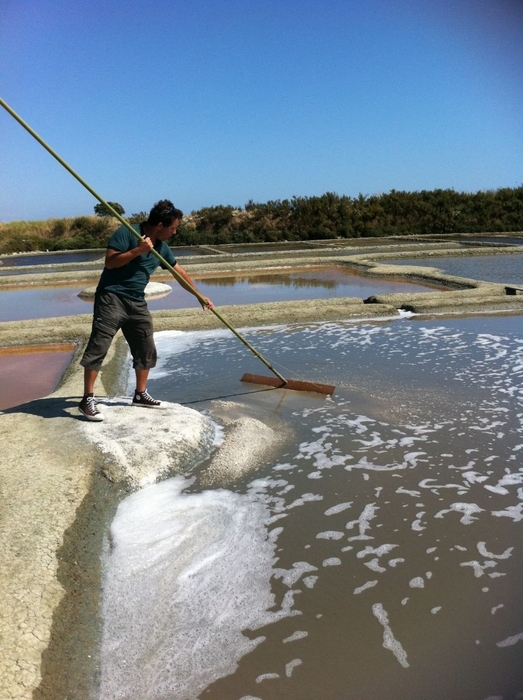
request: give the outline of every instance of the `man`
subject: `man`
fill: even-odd
[[[96,291],[91,335],[80,364],[84,367],[84,395],[78,408],[85,418],[92,421],[103,421],[103,416],[97,406],[94,396],[94,385],[106,354],[117,331],[121,329],[131,351],[136,378],[136,385],[132,405],[152,408],[161,407],[161,402],[151,397],[147,390],[147,381],[150,369],[156,365],[157,355],[153,337],[153,322],[144,297],[144,291],[151,275],[161,263],[151,251],[156,250],[182,277],[178,284],[197,297],[199,293],[188,273],[177,263],[173,254],[166,242],[174,235],[184,214],[168,200],[160,200],[151,210],[147,221],[132,227],[143,236],[140,241],[123,225],[114,232],[108,243],[104,268]],[[206,296],[199,300],[203,309],[214,309],[213,304]]]

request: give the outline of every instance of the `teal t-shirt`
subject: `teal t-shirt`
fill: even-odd
[[[97,287],[97,292],[109,291],[121,296],[137,300],[144,300],[144,290],[152,274],[161,264],[154,254],[150,252],[139,256],[123,267],[112,269],[104,268]],[[107,247],[121,252],[126,252],[138,246],[138,240],[125,226],[121,226],[112,234]],[[155,250],[173,267],[176,263],[176,259],[166,242],[158,240],[155,244]],[[139,225],[132,226],[142,236],[142,232]]]

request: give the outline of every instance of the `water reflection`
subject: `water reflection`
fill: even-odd
[[[467,235],[459,236],[458,234],[444,237],[431,236],[431,240],[438,240],[446,242],[451,242],[455,241],[459,243],[492,243],[506,245],[523,245],[523,237],[511,236],[505,236],[501,235],[497,236],[483,236],[471,237]]]
[[[324,271],[321,267],[313,271],[265,273],[256,274],[209,277],[204,278],[204,283],[210,287],[233,287],[242,282],[247,282],[251,287],[268,285],[272,286],[291,287],[295,289],[321,287],[327,289],[334,289],[341,285],[347,281],[343,274],[340,274],[335,271]]]
[[[103,268],[103,262],[101,259],[98,265],[67,264],[59,268],[42,265],[35,266],[31,265],[19,267],[4,268],[0,267],[0,277],[17,276],[40,274],[50,274],[58,272],[82,272],[99,269],[100,273]]]
[[[431,291],[439,287],[391,279],[367,277],[346,268],[329,268],[320,267],[312,269],[304,269],[263,273],[254,273],[215,277],[205,276],[197,281],[202,293],[210,297],[216,305],[227,305],[285,301],[295,301],[335,297],[354,297],[364,299],[376,293],[415,292]],[[188,307],[187,297],[174,285],[174,293],[161,300],[152,300],[149,305],[151,309],[180,308],[181,303]]]
[[[0,291],[0,321],[12,321],[56,317],[90,313],[92,309],[92,303],[87,304],[77,296],[87,285],[83,285],[14,289]]]
[[[47,267],[54,265],[62,265],[74,263],[82,263],[98,261],[102,263],[105,257],[105,249],[99,249],[90,251],[67,251],[61,252],[17,254],[0,256],[0,274],[3,267],[14,267],[37,266]],[[182,257],[194,255],[209,255],[213,253],[210,250],[196,246],[172,246],[171,248],[176,257]]]
[[[267,252],[300,250],[311,249],[313,246],[298,242],[275,242],[277,243],[253,244],[238,245],[230,244],[211,246],[222,253],[240,253]]]

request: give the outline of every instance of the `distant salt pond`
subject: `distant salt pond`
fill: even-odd
[[[284,700],[366,698],[453,700],[511,699],[523,696],[523,609],[521,605],[523,493],[523,409],[523,317],[488,317],[360,323],[324,323],[245,330],[247,338],[287,376],[338,385],[333,399],[239,383],[243,371],[267,372],[228,331],[156,334],[161,364],[151,373],[150,393],[168,401],[185,402],[202,411],[210,410],[220,397],[270,425],[277,422],[288,427],[279,454],[233,485],[202,486],[205,464],[175,478],[133,494],[119,508],[113,527],[114,552],[104,564],[111,611],[110,647],[102,647],[100,700],[121,697],[223,700]],[[133,596],[111,595],[113,582],[133,583]]]
[[[300,300],[338,296],[350,296],[365,298],[375,293],[433,291],[436,287],[395,280],[386,280],[367,277],[348,270],[333,267],[295,270],[287,272],[255,273],[246,275],[206,277],[197,280],[198,287],[203,294],[210,297],[217,306],[293,300]],[[91,313],[93,302],[85,302],[77,296],[87,285],[80,285],[0,290],[0,321],[22,320]],[[184,308],[197,305],[196,300],[173,281],[173,292],[167,296],[147,303],[152,310]]]
[[[504,255],[500,254],[464,257],[442,257],[418,258],[391,260],[387,260],[390,264],[402,266],[407,265],[416,265],[436,267],[449,274],[459,276],[491,282],[518,285],[523,285],[523,254]]]
[[[2,267],[10,267],[14,266],[22,268],[28,266],[45,266],[92,262],[100,261],[102,267],[105,256],[105,250],[99,250],[70,251],[58,252],[34,253],[4,256],[0,256],[0,274],[2,274]],[[178,257],[192,255],[200,255],[209,254],[209,252],[203,249],[187,247],[172,248]]]
[[[70,263],[83,263],[88,262],[103,261],[105,253],[104,251],[97,250],[93,251],[70,251],[51,253],[38,253],[24,254],[4,256],[0,256],[0,274],[1,272],[1,267],[13,267],[11,266],[21,267],[39,265],[45,266],[52,265]]]

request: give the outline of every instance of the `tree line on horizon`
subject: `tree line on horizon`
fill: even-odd
[[[409,192],[392,190],[387,194],[361,195],[354,198],[329,192],[320,196],[302,197],[258,203],[251,200],[242,208],[225,205],[206,207],[184,216],[173,245],[205,245],[375,237],[453,233],[504,232],[523,230],[523,186],[470,193],[461,193],[451,189]],[[83,216],[70,219],[52,219],[45,222],[16,222],[0,225],[0,253],[36,250],[68,250],[105,247],[109,236],[119,224],[118,220],[107,215],[102,205],[95,205],[95,216]],[[130,223],[138,223],[148,216],[146,212],[139,212],[128,217]],[[110,202],[118,213],[125,214],[121,204]]]
[[[503,232],[523,230],[523,186],[470,194],[457,192],[452,189],[412,192],[393,190],[386,194],[366,196],[361,194],[355,198],[328,192],[321,196],[303,197],[259,203],[250,200],[242,210],[231,206],[217,206],[204,208],[185,218],[177,236],[177,245],[314,240],[341,238],[354,238],[451,233]]]

